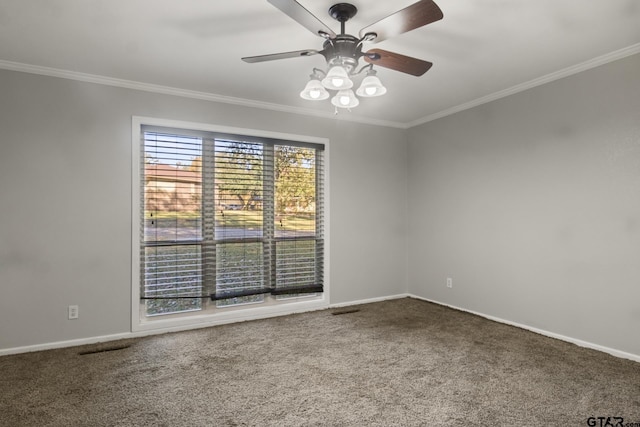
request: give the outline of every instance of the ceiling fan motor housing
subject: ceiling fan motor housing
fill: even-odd
[[[356,67],[357,69],[359,59],[363,56],[360,40],[351,35],[345,34],[341,34],[334,39],[325,41],[322,52],[329,66],[337,65],[341,65],[346,68],[348,73],[351,73]]]

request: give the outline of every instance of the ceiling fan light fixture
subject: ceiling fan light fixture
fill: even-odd
[[[347,89],[341,90],[331,99],[331,102],[335,107],[347,109],[353,108],[359,105],[359,100],[351,89]]]
[[[324,39],[323,50],[310,49],[247,57],[241,59],[248,63],[252,63],[316,55],[322,55],[326,60],[328,71],[315,68],[310,80],[299,95],[305,100],[324,100],[330,97],[329,91],[338,93],[330,99],[337,113],[339,108],[349,110],[359,105],[358,97],[377,97],[385,94],[387,90],[376,76],[373,65],[420,77],[434,65],[430,62],[380,49],[370,49],[363,52],[363,42],[379,42],[394,36],[408,32],[443,18],[443,13],[434,0],[417,0],[411,5],[395,12],[361,29],[357,37],[346,32],[346,22],[355,16],[358,10],[356,6],[349,3],[337,3],[329,8],[329,15],[340,23],[340,33],[337,34],[304,7],[296,0],[267,0],[274,6],[312,32]],[[367,74],[354,94],[352,77],[360,80],[360,74],[366,70]],[[359,62],[362,57],[369,65],[360,68]]]
[[[349,77],[345,68],[339,65],[331,67],[326,76],[322,81],[322,85],[326,88],[332,90],[342,90],[349,89],[353,86],[353,82]]]
[[[311,80],[307,83],[305,87],[300,93],[301,98],[312,101],[319,100],[324,100],[329,97],[329,93],[318,79],[312,76]]]
[[[314,101],[330,98],[329,91],[338,93],[330,99],[337,115],[338,108],[350,109],[359,105],[360,101],[356,95],[366,98],[384,95],[387,91],[373,69],[374,65],[419,77],[428,71],[434,65],[430,62],[381,49],[370,49],[363,52],[363,42],[380,42],[394,36],[408,32],[442,19],[444,15],[434,0],[417,0],[411,5],[395,12],[361,29],[356,37],[346,32],[346,23],[357,14],[359,8],[349,3],[337,3],[329,8],[329,15],[340,23],[340,34],[336,33],[310,12],[296,0],[267,0],[274,6],[314,34],[323,38],[322,50],[309,49],[255,56],[241,58],[248,63],[271,61],[278,59],[296,58],[322,54],[327,63],[328,72],[315,68],[310,80],[300,94],[303,99]],[[367,73],[355,94],[352,89],[354,84],[351,78],[360,79],[360,74],[366,69]],[[362,58],[369,64],[361,68],[358,63]]]
[[[356,92],[357,95],[363,97],[375,97],[384,95],[387,91],[386,87],[383,86],[379,78],[375,75],[375,71],[371,70],[368,74],[363,80],[360,86]]]

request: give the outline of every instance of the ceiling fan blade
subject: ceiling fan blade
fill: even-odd
[[[298,50],[300,51],[295,51],[264,55],[247,57],[240,58],[244,61],[248,63],[255,63],[276,60],[289,58],[310,56],[320,53],[319,51],[315,50]]]
[[[313,33],[322,37],[332,39],[336,37],[336,34],[328,27],[295,0],[269,0],[267,1],[279,9],[284,13],[309,30]]]
[[[360,37],[364,37],[367,33],[374,33],[378,36],[372,41],[376,43],[394,36],[407,32],[425,25],[439,20],[443,18],[443,14],[440,8],[431,0],[421,0],[380,20],[375,23],[363,28],[360,32]]]
[[[416,76],[421,76],[434,65],[430,62],[380,49],[371,49],[364,54],[365,61],[372,64]]]

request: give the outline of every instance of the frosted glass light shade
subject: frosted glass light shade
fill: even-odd
[[[311,79],[307,84],[304,89],[300,93],[301,98],[308,100],[324,100],[328,98],[329,94],[327,90],[323,87],[320,81],[316,79]]]
[[[367,75],[363,80],[360,86],[356,92],[358,96],[367,97],[374,97],[383,95],[388,91],[382,84],[378,77],[374,75]]]
[[[353,108],[359,105],[359,101],[352,90],[349,89],[345,90],[341,90],[331,99],[331,103],[335,106],[339,108]]]
[[[338,90],[349,89],[353,86],[353,82],[349,77],[345,69],[341,66],[333,66],[329,71],[326,76],[322,81],[322,85],[326,88],[332,90]]]

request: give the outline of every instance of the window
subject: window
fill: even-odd
[[[138,266],[140,318],[146,321],[161,318],[219,312],[231,308],[286,304],[292,301],[321,298],[324,290],[324,144],[206,130],[199,130],[141,124],[139,128],[139,207]]]

